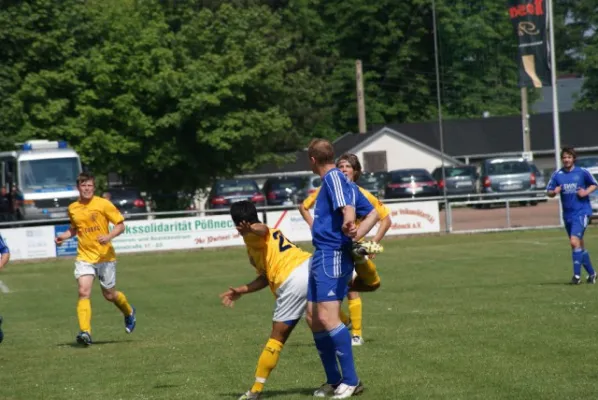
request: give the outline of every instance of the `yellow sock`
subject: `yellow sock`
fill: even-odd
[[[117,292],[116,298],[114,302],[114,303],[121,311],[125,316],[128,316],[132,314],[133,310],[131,306],[128,302],[126,296],[121,292]]]
[[[342,310],[340,310],[340,312],[339,316],[341,320],[344,325],[348,326],[351,321],[351,320],[347,314]]]
[[[254,384],[251,389],[252,392],[262,392],[265,383],[271,372],[276,366],[280,357],[280,353],[284,345],[284,344],[274,339],[270,338],[267,343],[259,358],[256,370],[256,379]]]
[[[87,332],[91,333],[91,318],[92,314],[91,305],[90,299],[79,299],[77,306],[77,313],[80,330],[82,332]]]
[[[352,324],[352,336],[362,336],[362,301],[360,297],[356,299],[352,299],[348,300],[349,311]]]

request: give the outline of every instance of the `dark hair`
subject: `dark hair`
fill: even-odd
[[[322,139],[313,139],[309,145],[308,150],[308,157],[315,159],[316,164],[320,165],[333,164],[334,162],[334,151],[332,145],[328,140]]]
[[[568,154],[572,156],[574,160],[577,158],[577,154],[574,148],[570,146],[566,146],[562,148],[561,151],[560,157],[562,158],[564,155],[564,154]]]
[[[346,153],[342,155],[341,155],[337,161],[336,163],[337,167],[341,161],[347,161],[352,167],[354,171],[353,181],[357,181],[361,175],[362,171],[362,167],[358,158],[355,154],[350,153]]]
[[[77,186],[78,186],[84,182],[87,181],[91,180],[92,181],[95,183],[95,178],[91,173],[85,172],[83,172],[79,174],[77,178]]]
[[[238,226],[243,222],[247,222],[251,224],[260,222],[258,217],[257,210],[255,206],[252,202],[244,200],[245,201],[239,201],[232,204],[230,210],[230,214],[235,225]]]

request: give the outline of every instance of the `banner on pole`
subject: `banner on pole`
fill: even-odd
[[[546,0],[508,0],[509,16],[512,22],[515,34],[518,40],[519,87],[534,87],[538,88],[551,85],[551,81],[549,55],[549,42],[547,32],[547,23]]]

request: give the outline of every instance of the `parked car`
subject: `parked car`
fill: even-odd
[[[311,175],[307,177],[307,178],[302,189],[298,193],[298,198],[297,200],[298,204],[302,203],[309,195],[317,191],[321,184],[321,178],[316,175]]]
[[[215,181],[213,185],[207,200],[207,209],[228,209],[232,203],[244,200],[248,200],[252,202],[258,207],[266,205],[265,197],[260,190],[256,182],[251,179],[221,179]]]
[[[304,188],[306,181],[306,177],[298,177],[280,176],[282,177],[269,178],[264,182],[263,190],[266,196],[268,206],[269,205],[293,205],[298,203],[298,199],[299,197],[298,192]]]
[[[137,188],[129,187],[119,187],[117,188],[110,188],[104,192],[103,197],[111,201],[126,219],[146,219],[147,215],[138,215],[141,214],[147,214],[149,211],[145,200]]]
[[[581,167],[588,169],[594,167],[598,167],[598,156],[588,156],[584,157],[580,157],[575,160],[575,165]]]
[[[497,196],[486,196],[481,199],[487,199],[492,198],[496,199],[508,197],[530,197],[520,193],[526,191],[537,191],[537,178],[530,164],[524,158],[496,158],[486,160],[482,163],[480,175],[480,179],[478,182],[480,193],[493,194]],[[536,205],[538,201],[530,201],[530,205]],[[544,195],[538,195],[540,198]]]
[[[477,167],[468,165],[466,166],[444,166],[444,179],[443,181],[442,167],[439,167],[434,170],[432,174],[438,185],[439,191],[442,195],[446,186],[447,197],[448,196],[462,195],[464,200],[470,196],[477,193],[476,186],[476,182],[478,178]]]
[[[383,172],[363,172],[357,181],[356,184],[363,188],[367,190],[375,196],[380,199],[384,198],[384,187],[386,179],[387,173]]]
[[[429,172],[424,169],[402,169],[389,172],[384,191],[385,199],[424,197],[432,197],[440,195],[437,183]]]

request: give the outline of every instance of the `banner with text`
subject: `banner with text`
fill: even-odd
[[[6,240],[7,246],[9,247],[12,260],[43,259],[46,258],[52,258],[56,257],[56,250],[54,242],[54,226],[43,226],[41,227],[36,227],[18,228],[2,230],[2,235]]]
[[[391,211],[390,215],[392,223],[387,235],[402,235],[440,232],[439,209],[438,201],[428,201],[426,202],[400,203],[385,204]],[[269,226],[277,228],[283,231],[286,237],[293,241],[311,241],[311,232],[309,227],[301,215],[297,210],[289,210],[285,211],[276,211],[267,213],[267,221]],[[378,225],[375,226],[367,237],[371,237],[376,232]]]
[[[154,251],[178,249],[187,249],[209,247],[220,247],[242,245],[243,241],[235,227],[229,215],[224,216],[215,216],[180,218],[147,220],[141,221],[125,221],[125,232],[113,240],[113,245],[117,253]]]

